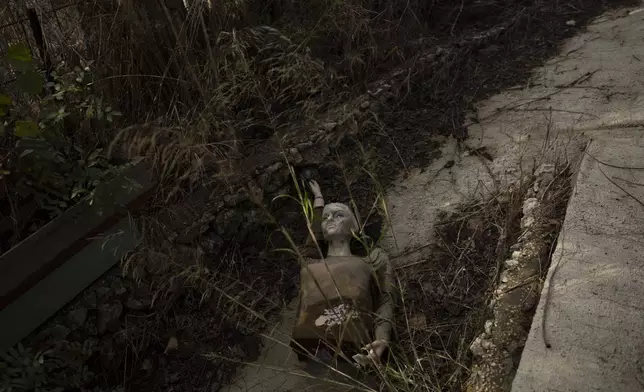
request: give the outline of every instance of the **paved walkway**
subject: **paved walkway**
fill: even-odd
[[[644,169],[644,129],[634,129],[620,134],[604,134],[590,142],[588,151],[583,160],[553,260],[532,327],[513,386],[512,392],[585,391],[644,391]]]

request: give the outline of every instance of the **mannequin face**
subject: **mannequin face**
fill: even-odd
[[[338,203],[330,203],[324,207],[322,218],[322,232],[324,237],[327,241],[338,240],[349,240],[352,236],[354,231],[358,232],[358,227],[356,219],[349,207],[344,204]]]

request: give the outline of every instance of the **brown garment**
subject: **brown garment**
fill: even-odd
[[[336,257],[305,265],[301,270],[299,308],[296,324],[293,331],[293,338],[305,346],[317,346],[319,341],[334,348],[344,345],[356,352],[363,346],[372,341],[373,322],[374,282],[372,269],[358,257]],[[308,350],[315,352],[318,347],[304,347]]]
[[[327,340],[333,341],[335,337],[342,335],[341,342],[334,342],[338,344],[348,343],[352,346],[368,343],[372,340],[382,339],[390,341],[392,332],[395,288],[393,277],[393,269],[386,253],[380,248],[373,249],[367,257],[334,257],[322,260],[318,241],[322,240],[321,220],[323,207],[316,207],[314,211],[311,229],[314,237],[309,236],[302,250],[307,265],[303,266],[301,273],[300,306],[298,312],[298,321],[294,331],[295,344],[309,345],[315,343],[315,337],[323,333],[326,327],[316,326],[315,322],[327,311],[343,303],[351,306],[361,314],[369,317],[361,317],[350,323],[352,326],[343,330],[355,332],[348,334],[337,327],[327,329]],[[320,287],[320,282],[326,282],[325,287]],[[329,271],[333,278],[329,278]],[[365,334],[364,329],[368,330]]]

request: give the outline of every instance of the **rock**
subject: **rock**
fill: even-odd
[[[87,307],[92,308],[96,308],[97,304],[97,295],[95,291],[89,291],[84,295],[83,302]]]
[[[204,252],[200,247],[196,246],[180,245],[175,246],[175,253],[173,256],[175,262],[183,266],[192,266],[197,265],[203,260]]]
[[[533,215],[534,211],[538,205],[538,200],[535,198],[529,198],[524,201],[523,206],[523,212],[524,216]]]
[[[493,324],[494,326],[494,321],[492,320],[486,320],[484,327],[485,331],[485,333],[489,336],[491,336],[492,332]]]
[[[531,293],[525,298],[524,299],[522,305],[522,311],[524,312],[528,312],[535,308],[537,305],[539,300],[539,296]]]
[[[51,327],[44,330],[38,334],[38,338],[35,340],[41,341],[45,341],[49,340],[56,341],[60,341],[64,340],[68,337],[71,332],[71,330],[63,325],[55,325]]]
[[[328,122],[321,125],[320,128],[321,129],[327,132],[333,131],[336,127],[337,126],[337,122]]]
[[[165,379],[166,383],[171,384],[177,383],[180,379],[180,374],[176,372],[172,373],[170,373],[165,375]]]
[[[411,329],[420,330],[426,330],[427,328],[427,323],[425,315],[421,313],[422,314],[416,314],[409,318],[409,326]]]
[[[74,309],[69,312],[67,316],[72,326],[77,328],[83,326],[87,318],[88,310],[85,308],[81,307],[81,308]]]
[[[368,93],[370,95],[375,98],[377,98],[384,90],[382,88],[378,88],[374,90],[369,90]]]
[[[303,157],[302,156],[297,148],[290,148],[288,151],[289,160],[291,164],[295,164],[296,165],[302,162],[303,161]]]
[[[512,269],[518,266],[519,262],[517,260],[513,259],[507,259],[509,260],[505,260],[505,264],[508,269]]]
[[[200,245],[206,254],[210,255],[214,255],[218,253],[221,249],[224,244],[223,238],[214,232],[210,231],[210,232],[205,233],[201,240]]]
[[[259,178],[259,184],[265,192],[269,193],[273,192],[279,188],[287,182],[290,174],[287,170],[281,170],[285,167],[281,162],[277,162],[267,168],[263,174]]]
[[[488,350],[494,347],[494,343],[491,342],[491,341],[484,339],[482,339],[481,342],[481,346],[484,350]]]
[[[171,336],[168,341],[168,342],[164,351],[164,355],[165,354],[171,353],[177,351],[179,347],[179,343],[177,338],[175,336]]]
[[[95,291],[97,297],[97,301],[100,301],[111,296],[111,289],[107,287],[98,287]]]
[[[240,203],[246,200],[248,200],[249,196],[247,192],[244,188],[240,188],[237,192],[233,194],[229,194],[224,196],[224,202],[226,206],[231,207],[235,206]]]
[[[236,211],[233,209],[227,209],[229,210],[224,210],[220,212],[217,218],[214,226],[217,234],[222,236],[226,233],[231,231],[229,229],[237,230],[238,226],[233,220],[236,215]]]
[[[127,292],[127,288],[125,287],[120,279],[117,279],[113,281],[112,286],[113,293],[119,296],[124,294]]]
[[[277,162],[269,166],[265,169],[265,173],[272,174],[277,172],[283,168],[284,166],[285,165],[281,162]]]
[[[371,111],[374,113],[378,114],[378,113],[382,112],[383,106],[382,104],[376,101],[375,101],[370,104],[369,109]]]
[[[470,346],[470,350],[474,356],[479,357],[483,355],[485,351],[482,346],[482,339],[480,336],[476,338],[475,339]]]
[[[314,143],[310,141],[306,141],[308,142],[303,142],[296,145],[295,148],[299,151],[306,150],[310,148],[314,145]]]
[[[532,216],[524,216],[521,220],[521,227],[524,229],[528,228],[533,226],[535,222],[535,218]]]
[[[97,323],[96,327],[99,334],[104,334],[108,329],[113,330],[118,329],[119,324],[119,320],[123,310],[123,306],[120,302],[116,302],[111,304],[106,304],[99,306],[98,312]]]
[[[128,298],[125,305],[127,309],[133,310],[136,311],[145,308],[145,305],[140,301],[136,299],[132,298]]]
[[[208,230],[209,226],[209,222],[197,222],[197,224],[187,228],[181,233],[176,237],[175,241],[182,244],[189,244],[193,242],[198,237]]]
[[[152,360],[149,358],[145,358],[141,366],[141,370],[147,371],[152,370],[153,366],[152,364]]]

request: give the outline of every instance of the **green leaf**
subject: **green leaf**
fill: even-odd
[[[34,150],[32,149],[27,149],[25,150],[20,154],[20,158],[24,157],[34,152]]]
[[[17,61],[23,61],[27,62],[33,60],[29,48],[25,44],[21,43],[12,44],[8,46],[7,55],[9,59]]]
[[[17,80],[17,84],[20,89],[24,92],[32,94],[36,94],[41,92],[43,87],[43,77],[37,71],[33,70],[29,70],[19,76]]]
[[[22,137],[38,137],[41,133],[37,123],[28,119],[27,121],[17,121],[14,133],[15,136]]]
[[[17,44],[10,45],[7,51],[7,58],[10,64],[20,69],[29,69],[32,65],[32,58],[31,53],[29,49],[26,45],[21,43]]]
[[[8,96],[0,94],[0,117],[2,117],[6,115],[7,114],[6,107],[11,105],[12,104],[12,100]]]

